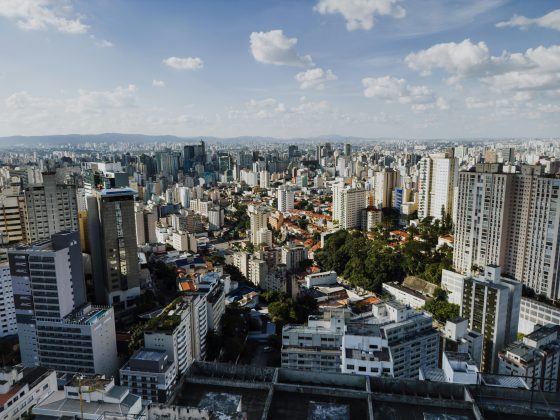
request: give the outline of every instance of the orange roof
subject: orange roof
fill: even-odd
[[[7,393],[1,394],[0,395],[0,406],[2,406],[7,402],[15,395],[16,395],[23,386],[22,384],[15,384]]]
[[[179,291],[183,292],[187,291],[195,291],[197,290],[196,286],[193,281],[185,281],[179,283]]]
[[[406,238],[408,238],[410,236],[409,233],[401,230],[394,230],[390,232],[390,233],[396,236],[400,236]]]
[[[376,304],[380,302],[380,299],[376,297],[372,296],[370,296],[370,297],[362,299],[355,304],[360,305],[367,305]]]
[[[454,239],[453,235],[446,234],[448,235],[444,235],[440,237],[440,239],[451,242],[454,242]]]

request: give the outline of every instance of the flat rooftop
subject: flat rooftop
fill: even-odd
[[[153,361],[157,362],[163,358],[164,358],[167,353],[168,352],[160,350],[154,349],[149,349],[144,348],[137,350],[131,358],[131,359],[147,361]]]
[[[221,393],[241,396],[241,410],[248,420],[257,419],[262,420],[273,419],[306,420],[318,418],[326,420],[331,418],[350,419],[446,419],[475,420],[479,412],[484,413],[485,418],[540,418],[560,415],[560,395],[553,393],[539,393],[531,396],[531,392],[525,389],[500,388],[496,386],[470,385],[387,378],[371,378],[366,376],[319,372],[311,372],[280,368],[270,368],[203,362],[194,362],[183,377],[182,387],[177,393],[173,405],[200,407],[200,403],[208,393]],[[334,412],[338,417],[328,417]]]

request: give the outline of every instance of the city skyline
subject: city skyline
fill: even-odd
[[[557,44],[560,12],[555,2],[487,1],[465,2],[428,2],[376,0],[365,2],[322,0],[299,2],[216,2],[212,3],[176,2],[104,2],[31,0],[21,1],[0,1],[0,50],[5,60],[0,75],[0,136],[116,132],[161,135],[231,137],[241,136],[310,137],[333,134],[371,138],[554,137],[560,125],[557,117],[560,110],[560,48]]]

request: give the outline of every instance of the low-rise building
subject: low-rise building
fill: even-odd
[[[532,333],[524,337],[522,341],[517,341],[507,346],[504,350],[499,352],[499,373],[506,375],[520,376],[524,378],[530,388],[542,391],[555,392],[560,391],[560,325],[547,324],[547,325],[539,327]]]
[[[98,376],[92,377],[85,377],[75,376],[69,384],[65,386],[63,390],[53,392],[40,403],[33,407],[32,412],[37,418],[46,419],[78,418],[86,420],[114,420],[137,419],[142,411],[142,401],[140,396],[131,394],[125,386],[116,386],[113,379],[104,379]]]
[[[120,381],[121,385],[127,387],[133,394],[141,396],[143,404],[158,403],[166,403],[170,396],[176,380],[176,367],[174,363],[170,361],[166,351],[144,348],[137,350],[125,365],[120,370]]]
[[[480,374],[477,366],[475,362],[468,353],[447,352],[443,352],[441,369],[435,368],[420,368],[419,373],[419,379],[423,381],[431,381],[452,383],[461,384],[480,384]]]
[[[322,272],[318,273],[310,274],[305,277],[306,287],[309,289],[315,286],[333,285],[337,283],[337,273],[334,271],[330,271],[326,272]]]
[[[468,330],[468,322],[465,318],[457,317],[446,321],[444,329],[441,333],[441,346],[442,352],[469,353],[478,367],[480,367],[481,358],[483,343],[483,335],[477,332]]]
[[[35,405],[41,402],[51,394],[57,390],[57,381],[55,371],[47,369],[43,367],[27,368],[19,366],[0,369],[0,418],[10,420],[21,420],[28,418],[31,408]]]

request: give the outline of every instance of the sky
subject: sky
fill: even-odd
[[[560,137],[560,0],[281,0],[0,0],[0,136],[115,132],[191,136],[265,136],[285,138],[330,135],[403,138]]]

